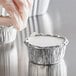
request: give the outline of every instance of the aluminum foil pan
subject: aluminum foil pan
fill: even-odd
[[[7,43],[9,43],[15,40],[16,39],[16,35],[17,31],[13,26],[7,25],[8,26],[4,25],[0,25],[0,45]],[[1,5],[0,8],[0,19],[3,17],[9,17],[9,15],[6,11]]]
[[[11,26],[12,27],[0,27],[0,45],[7,43],[13,42],[16,38],[16,33],[17,33],[16,29]]]
[[[38,34],[32,37],[30,37],[29,38],[25,40],[25,44],[28,46],[29,52],[29,61],[34,63],[39,64],[47,65],[54,64],[60,62],[63,58],[65,54],[66,45],[68,44],[68,40],[66,38],[58,36],[52,35],[48,35]],[[44,37],[49,37],[50,39],[51,37],[61,39],[63,40],[63,42],[57,45],[58,44],[53,45],[52,43],[52,45],[50,44],[49,43],[51,41],[49,40],[49,42],[47,42],[48,39],[48,38],[47,39],[47,40],[45,40],[39,41],[40,44],[38,45],[37,46],[38,40],[37,41],[34,39],[33,39],[34,37],[38,37],[38,38],[42,37],[46,38]],[[30,38],[32,38],[33,40],[31,40],[32,42],[31,44],[30,40]],[[44,45],[42,47],[42,43],[47,43]],[[54,40],[52,42],[54,41],[56,43]],[[47,44],[48,44],[49,44],[48,46]],[[33,43],[34,42],[36,43]]]
[[[32,4],[30,15],[30,16],[41,15],[47,12],[50,1],[51,0],[30,0]]]

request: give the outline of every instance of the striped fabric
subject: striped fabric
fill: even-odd
[[[40,15],[44,14],[47,10],[50,2],[50,0],[31,0],[33,1],[29,0],[32,2],[32,6],[30,16]]]

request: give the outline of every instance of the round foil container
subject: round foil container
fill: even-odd
[[[0,45],[7,43],[13,42],[16,38],[16,33],[18,32],[16,30],[13,26],[5,27],[6,26],[2,27],[4,26],[0,27]]]
[[[61,61],[63,58],[65,54],[66,45],[68,44],[68,40],[66,38],[58,36],[52,35],[48,35],[38,34],[34,36],[35,37],[40,37],[38,38],[43,37],[45,37],[43,38],[47,37],[52,38],[50,37],[61,39],[63,39],[63,42],[61,44],[57,45],[53,46],[55,45],[51,45],[47,46],[48,45],[44,46],[40,46],[42,45],[42,41],[45,42],[46,40],[39,41],[40,45],[37,46],[37,44],[36,45],[30,42],[29,38],[30,39],[31,38],[30,36],[27,40],[26,38],[25,43],[28,47],[29,53],[29,61],[33,63],[46,65],[55,64]],[[33,42],[37,43],[35,39],[34,41],[33,39]],[[48,39],[49,38],[47,38],[47,39]],[[54,42],[55,42],[55,41],[54,40]],[[33,37],[32,37],[32,38],[33,38]]]
[[[41,15],[47,12],[50,1],[51,0],[30,0],[31,4],[31,11],[29,16]],[[45,4],[46,4],[46,5],[45,6]]]

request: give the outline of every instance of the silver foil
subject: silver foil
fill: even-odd
[[[12,27],[6,27],[0,28],[0,45],[5,44],[3,43],[8,43],[13,42],[16,38],[16,31],[17,33],[16,29],[11,26]]]
[[[49,46],[45,47],[36,46],[29,44],[29,43],[28,39],[25,40],[25,44],[28,46],[29,52],[29,61],[34,63],[39,64],[47,65],[54,64],[60,62],[63,58],[65,54],[66,45],[68,44],[68,40],[66,38],[58,36],[52,35],[46,35],[38,34],[34,36],[49,36],[58,37],[64,39],[64,43],[60,44],[62,45],[53,46],[47,47]]]

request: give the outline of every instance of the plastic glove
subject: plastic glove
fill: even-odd
[[[29,1],[25,0],[0,0],[0,5],[2,5],[8,13],[9,15],[9,17],[4,17],[1,19],[0,17],[0,25],[2,21],[3,21],[2,25],[6,25],[7,24],[12,25],[16,28],[18,29],[16,30],[21,30],[25,28],[27,25],[27,21],[30,10],[31,4],[32,3],[28,0]]]

